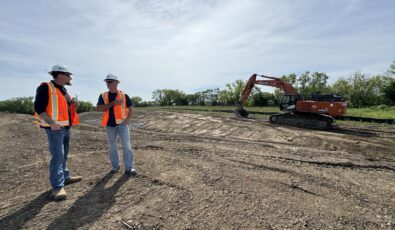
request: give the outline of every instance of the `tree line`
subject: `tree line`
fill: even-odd
[[[347,77],[340,78],[331,85],[328,82],[329,77],[326,73],[318,72],[312,72],[307,71],[299,76],[295,74],[284,75],[280,77],[290,84],[306,99],[317,93],[326,94],[334,94],[342,97],[348,102],[348,106],[356,108],[373,106],[378,105],[395,105],[395,60],[385,73],[372,76],[359,72],[356,72]],[[244,88],[248,79],[246,80],[236,80],[235,82],[226,84],[224,89],[220,90],[219,88],[205,90],[191,94],[187,94],[180,90],[166,89],[157,89],[151,94],[154,101],[150,103],[144,102],[139,97],[141,106],[152,105],[167,106],[176,105],[209,105],[213,106],[220,105],[233,105],[240,100]],[[277,105],[283,93],[277,89],[272,93],[262,92],[258,85],[253,88],[247,102],[247,106],[266,106]]]
[[[5,112],[16,113],[29,114],[33,115],[34,113],[34,97],[18,97],[2,101],[0,101],[0,111]],[[79,105],[77,108],[77,113],[92,111],[94,110],[93,104],[87,101],[79,101]]]
[[[371,76],[360,72],[356,72],[347,77],[339,78],[331,85],[328,84],[329,77],[326,73],[318,72],[312,72],[307,71],[299,76],[295,74],[284,75],[280,77],[293,86],[307,100],[313,93],[330,94],[334,94],[342,97],[348,102],[348,106],[356,108],[380,105],[385,105],[390,106],[395,105],[395,60],[385,73]],[[223,89],[215,88],[189,94],[177,89],[158,89],[152,92],[152,97],[153,101],[144,101],[138,96],[130,97],[135,107],[154,106],[159,106],[198,105],[202,106],[209,105],[211,106],[224,105],[232,106],[240,100],[243,90],[248,79],[243,80],[237,80],[232,83],[227,83]],[[247,106],[273,106],[278,104],[282,94],[280,90],[276,89],[273,93],[264,92],[257,86],[253,88],[247,102]],[[13,113],[33,114],[34,110],[33,97],[19,97],[0,101],[0,111],[7,111]],[[85,101],[80,101],[80,105],[77,109],[78,113],[91,111],[95,109],[91,102]]]

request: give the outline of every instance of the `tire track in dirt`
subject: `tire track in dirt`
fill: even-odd
[[[99,126],[100,113],[81,114],[82,126],[73,128],[73,143],[71,148],[70,167],[77,174],[84,176],[83,182],[66,188],[70,196],[68,200],[57,203],[46,201],[44,196],[48,185],[46,162],[49,158],[45,145],[45,140],[39,130],[31,128],[26,116],[15,117],[25,130],[10,127],[0,130],[0,141],[5,152],[0,155],[0,165],[7,170],[1,173],[0,226],[20,226],[24,228],[46,228],[50,226],[69,226],[83,228],[120,229],[125,228],[123,222],[137,229],[208,229],[220,227],[229,229],[240,228],[274,228],[278,229],[291,228],[389,228],[393,226],[395,213],[393,205],[395,190],[394,172],[395,162],[393,137],[391,128],[362,130],[354,127],[344,127],[328,132],[307,130],[272,125],[264,121],[258,123],[254,120],[237,120],[232,117],[208,116],[201,114],[190,114],[138,111],[131,126],[136,165],[141,175],[127,180],[119,173],[108,177],[109,166],[104,131]],[[15,146],[9,133],[15,133],[26,145]],[[11,117],[0,113],[0,119],[10,124]],[[20,161],[20,156],[25,156],[22,167],[12,167]],[[13,196],[21,193],[28,186],[30,195]],[[25,146],[30,146],[32,152],[24,153]]]

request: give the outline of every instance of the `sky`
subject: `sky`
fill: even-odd
[[[301,74],[306,71],[327,73],[330,77],[329,83],[358,71],[368,74],[383,74],[395,59],[395,0],[305,0],[301,1],[287,0],[85,0],[76,1],[56,0],[0,0],[0,100],[34,95],[39,83],[51,80],[51,76],[47,73],[56,64],[66,65],[73,74],[72,86],[67,87],[71,95],[96,104],[100,93],[108,90],[103,80],[108,73],[116,74],[121,81],[119,88],[132,97],[137,95],[147,101],[152,99],[152,92],[157,89],[179,89],[188,94],[208,89],[220,88],[239,79],[246,80],[254,73],[277,76],[294,73]]]

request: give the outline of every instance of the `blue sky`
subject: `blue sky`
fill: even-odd
[[[139,96],[146,100],[151,100],[154,89],[180,89],[188,94],[207,89],[220,88],[238,79],[247,79],[253,73],[277,76],[293,73],[301,74],[306,71],[319,71],[328,73],[332,82],[340,77],[346,77],[356,71],[371,74],[384,73],[395,58],[395,0],[305,0],[301,1],[283,0],[119,0],[52,1],[48,0],[0,0],[0,60],[1,100],[22,96],[34,96],[36,87],[51,78],[47,73],[54,64],[64,64],[74,73],[73,86],[68,88],[71,94],[78,94],[80,99],[96,103],[99,93],[106,90],[103,80],[107,73],[117,74],[121,81],[120,88],[131,96]]]

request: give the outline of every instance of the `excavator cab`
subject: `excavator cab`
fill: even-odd
[[[296,102],[302,99],[300,95],[283,95],[279,104],[280,110],[283,111],[294,111],[296,106]]]

